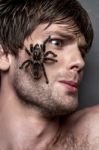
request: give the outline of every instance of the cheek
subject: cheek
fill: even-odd
[[[50,84],[51,83],[52,84],[57,81],[60,77],[60,75],[61,77],[63,73],[64,75],[64,67],[62,66],[64,66],[61,61],[59,63],[59,60],[56,64],[46,65],[45,66],[45,70]]]
[[[51,76],[55,76],[60,69],[62,68],[64,61],[63,60],[63,56],[61,56],[57,54],[57,57],[55,59],[58,61],[54,63],[48,63],[44,64],[44,65],[47,75],[51,77]]]
[[[80,81],[81,81],[83,77],[84,71],[81,71],[80,76]]]
[[[50,82],[53,82],[53,79],[54,81],[57,73],[56,65],[48,65],[50,66],[45,66],[46,73]]]

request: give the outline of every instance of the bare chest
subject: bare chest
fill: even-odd
[[[75,137],[71,134],[67,135],[69,136],[63,136],[63,135],[59,137],[59,138],[56,142],[51,145],[48,146],[50,147],[45,150],[96,150],[96,145],[93,146],[89,144],[88,139],[88,137],[86,136],[81,138],[77,137],[78,138]]]

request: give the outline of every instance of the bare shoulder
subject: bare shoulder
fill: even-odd
[[[99,105],[96,106],[91,107],[87,108],[86,108],[77,112],[70,116],[70,118],[68,120],[68,125],[67,129],[68,127],[71,133],[72,132],[75,137],[77,137],[82,140],[83,138],[87,137],[88,143],[94,147],[95,144],[95,147],[97,146],[99,150]],[[95,148],[95,149],[97,150],[97,148]]]
[[[97,106],[93,106],[86,108],[83,109],[74,113],[74,114],[70,116],[70,121],[71,123],[74,122],[78,124],[80,123],[81,124],[82,122],[82,125],[86,124],[90,124],[91,127],[91,123],[93,127],[94,126],[99,125],[99,105],[95,105]]]
[[[85,115],[82,119],[82,120],[84,123],[83,124],[87,126],[85,127],[87,127],[89,132],[88,133],[89,139],[91,142],[95,142],[95,140],[97,140],[99,145],[99,105],[96,106],[94,106],[86,109],[86,111]]]

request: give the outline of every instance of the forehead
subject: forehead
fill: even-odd
[[[54,23],[50,25],[46,23],[47,24],[42,24],[38,25],[36,29],[33,32],[25,41],[25,43],[29,42],[30,41],[34,44],[38,43],[37,42],[41,43],[40,42],[42,43],[47,37],[48,39],[48,36],[60,36],[64,37],[64,38],[68,36],[69,37],[75,38],[73,39],[79,43],[77,44],[83,44],[87,43],[85,41],[85,39],[83,35],[78,28],[74,23],[68,24],[62,24]]]

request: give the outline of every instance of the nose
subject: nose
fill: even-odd
[[[70,62],[69,69],[72,71],[81,72],[83,69],[85,65],[85,62],[79,50],[78,52],[74,53],[76,54],[72,56]]]

